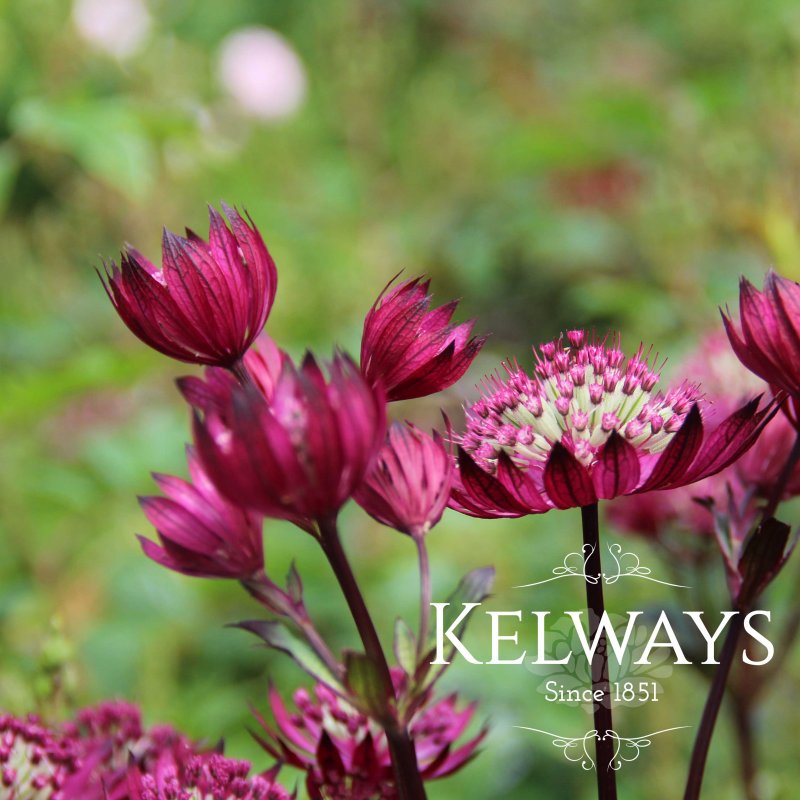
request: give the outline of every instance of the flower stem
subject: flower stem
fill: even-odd
[[[688,778],[683,800],[699,800],[708,752],[716,721],[723,699],[727,682],[735,657],[738,652],[740,636],[743,628],[744,613],[738,613],[732,620],[720,656],[720,660],[714,675],[699,727],[692,754]]]
[[[773,491],[762,513],[762,521],[774,516],[774,514],[783,497],[784,492],[794,470],[800,460],[800,432],[799,430],[793,446],[788,456],[785,464],[773,488]]]
[[[389,708],[390,700],[396,699],[388,663],[372,619],[341,543],[335,518],[319,520],[320,541],[342,590],[362,641],[366,653],[377,669],[384,686],[384,695],[387,699],[387,709],[380,722],[385,731],[394,771],[399,800],[427,800],[417,761],[415,748],[407,728],[398,724]]]
[[[736,694],[730,696],[731,704],[731,709],[740,755],[740,772],[746,800],[760,800],[760,794],[758,790],[758,775],[755,738],[753,732],[753,718],[751,705],[748,699]]]
[[[414,537],[417,546],[420,577],[420,621],[417,653],[419,658],[426,650],[426,644],[429,633],[430,605],[431,601],[431,580],[428,554],[424,536]]]
[[[602,700],[595,702],[594,721],[596,732],[596,767],[598,796],[599,800],[617,800],[616,772],[613,768],[615,750],[613,737],[608,733],[613,732],[611,698],[608,668],[607,642],[604,633],[598,641],[591,663],[592,685],[593,694],[598,691],[602,692]],[[605,611],[599,535],[598,504],[595,503],[581,508],[584,546],[588,546],[588,556],[585,567],[587,604],[589,615],[589,627],[590,641],[594,640]]]

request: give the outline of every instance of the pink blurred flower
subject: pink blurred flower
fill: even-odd
[[[78,753],[72,741],[43,726],[37,717],[31,716],[25,719],[16,718],[8,714],[0,714],[0,796],[13,800],[71,800],[62,791],[69,776],[78,768]]]
[[[338,354],[328,368],[328,379],[309,353],[298,369],[287,359],[269,402],[253,387],[236,387],[230,392],[225,409],[195,416],[194,438],[204,468],[219,490],[233,502],[271,517],[289,519],[307,529],[309,520],[319,520],[334,515],[359,486],[381,446],[385,430],[385,406],[382,391],[370,388],[348,356]]]
[[[132,704],[118,701],[109,701],[79,711],[74,720],[62,726],[61,735],[74,746],[80,757],[79,767],[64,784],[64,800],[130,800],[128,774],[133,764],[143,774],[148,773],[164,762],[183,766],[201,749],[170,726],[155,726],[149,729],[143,727],[140,710]]]
[[[373,384],[381,383],[389,401],[417,398],[438,392],[450,386],[462,377],[485,342],[485,337],[469,339],[474,321],[454,325],[449,322],[459,302],[456,300],[430,311],[431,297],[428,292],[430,282],[418,278],[401,283],[393,288],[386,287],[366,316],[361,347],[361,368],[368,381]]]
[[[765,280],[763,292],[759,292],[750,282],[743,278],[740,283],[740,332],[729,317],[723,313],[723,320],[732,347],[743,364],[750,370],[776,388],[784,390],[795,398],[800,398],[800,285],[770,270]]]
[[[766,501],[771,497],[789,456],[796,434],[786,415],[778,414],[768,422],[753,446],[728,468],[691,486],[684,486],[648,497],[634,496],[619,499],[609,509],[609,517],[622,530],[656,538],[668,546],[675,532],[690,532],[703,537],[716,537],[724,558],[731,591],[735,598],[742,581],[739,566],[749,534],[759,519]],[[713,422],[721,420],[746,398],[758,392],[768,392],[768,387],[737,360],[724,334],[716,333],[705,338],[698,349],[681,367],[680,373],[699,383],[705,391],[706,409],[704,418]],[[800,494],[800,466],[796,465],[788,477],[780,499],[784,500]],[[706,550],[704,544],[698,541],[696,551]]]
[[[290,116],[300,108],[307,92],[307,81],[303,64],[295,51],[287,41],[276,32],[264,27],[249,27],[231,33],[221,44],[219,59],[219,79],[224,88],[243,111],[251,116],[265,120],[275,120]]]
[[[161,545],[139,536],[143,550],[148,557],[171,570],[198,577],[247,579],[262,571],[264,560],[261,516],[244,510],[221,496],[204,471],[193,448],[187,448],[187,459],[192,482],[168,475],[154,475],[157,484],[166,497],[141,497],[140,502],[148,519],[156,529]]]
[[[540,347],[534,376],[506,363],[507,378],[496,376],[485,380],[483,397],[467,409],[466,431],[460,439],[458,476],[450,505],[463,513],[480,517],[516,517],[561,508],[587,506],[601,499],[691,484],[721,470],[741,456],[754,443],[770,407],[760,410],[758,397],[711,427],[705,423],[700,408],[705,404],[697,387],[686,382],[664,394],[652,394],[660,377],[640,348],[628,361],[616,343],[589,343],[586,332],[577,330]]]
[[[121,59],[127,58],[135,54],[145,42],[151,27],[151,17],[146,4],[143,0],[75,0],[72,11],[73,21],[78,32],[83,39],[99,50]]]
[[[110,298],[122,320],[137,337],[161,353],[185,362],[230,367],[240,360],[264,326],[275,296],[277,281],[276,267],[258,231],[233,209],[223,206],[231,228],[217,211],[209,207],[210,233],[208,243],[190,231],[182,238],[165,230],[163,240],[163,268],[159,270],[135,249],[130,248],[123,254],[120,267],[113,263],[104,283]]]
[[[192,757],[184,767],[179,767],[167,760],[160,762],[151,774],[143,774],[135,767],[130,770],[127,779],[130,800],[292,800],[293,796],[275,781],[277,770],[261,775],[249,776],[251,766],[249,762],[230,759],[218,754],[206,754]]]
[[[298,712],[290,714],[274,687],[270,692],[270,702],[277,729],[273,730],[265,720],[258,716],[266,735],[257,740],[276,759],[306,772],[306,787],[311,800],[398,800],[385,734],[378,725],[322,684],[316,684],[313,697],[303,688],[293,695]],[[470,705],[460,710],[457,695],[433,702],[430,691],[420,702],[409,726],[423,780],[430,781],[453,774],[472,759],[487,731],[482,731],[459,747],[455,745],[474,717],[475,705]],[[393,678],[399,693],[403,692],[405,677],[401,670],[393,670]]]
[[[369,514],[381,523],[416,538],[424,536],[440,520],[449,499],[453,467],[452,459],[438,434],[431,437],[411,425],[395,423],[390,428],[386,440],[370,473],[356,492],[355,499]]]

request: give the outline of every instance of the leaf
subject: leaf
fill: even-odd
[[[280,622],[269,620],[248,620],[228,626],[242,629],[252,633],[264,641],[267,646],[285,653],[291,657],[296,663],[314,679],[322,682],[334,689],[341,692],[343,688],[341,683],[307,643],[299,638]]]
[[[739,571],[742,577],[742,582],[736,599],[739,609],[749,609],[761,594],[777,575],[785,563],[788,556],[787,545],[791,528],[786,524],[770,517],[757,528],[748,541],[739,563]]]
[[[417,665],[417,644],[415,635],[407,623],[403,619],[399,618],[395,622],[394,641],[394,652],[397,662],[407,675],[413,676],[416,671]]]
[[[448,630],[462,612],[464,603],[480,603],[489,596],[495,579],[495,567],[488,566],[475,569],[463,577],[447,600],[448,606],[444,609],[443,618],[443,629]],[[436,633],[432,630],[427,644],[430,650],[435,647]],[[453,634],[458,636],[463,633],[469,618],[469,616]]]
[[[303,586],[302,581],[298,572],[294,561],[293,560],[287,577],[287,590],[292,600],[296,605],[301,605],[303,598]]]
[[[386,717],[388,702],[383,680],[376,664],[365,654],[348,650],[345,654],[345,681],[347,689],[357,698],[360,703],[375,719],[379,720]]]

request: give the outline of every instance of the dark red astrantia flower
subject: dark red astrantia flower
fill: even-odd
[[[730,318],[723,313],[723,319],[730,342],[737,356],[746,367],[774,387],[784,390],[795,398],[800,398],[800,284],[785,278],[770,270],[765,280],[763,292],[759,292],[750,282],[742,278],[740,284],[740,333]]]
[[[366,316],[361,347],[361,369],[371,384],[382,383],[389,401],[417,398],[438,392],[450,386],[462,377],[485,342],[485,338],[470,338],[474,321],[456,325],[449,323],[459,301],[455,301],[431,310],[431,297],[428,292],[430,282],[417,278],[384,290]]]
[[[336,513],[360,484],[382,444],[385,431],[385,403],[382,390],[369,387],[350,358],[339,353],[330,365],[327,377],[312,355],[308,354],[298,369],[287,359],[269,402],[253,386],[233,387],[221,409],[195,416],[194,435],[197,449],[207,473],[220,491],[232,501],[270,517],[289,519],[307,528],[308,521],[326,518]]]
[[[270,702],[277,729],[273,730],[261,716],[257,717],[267,736],[257,737],[260,744],[276,759],[306,772],[306,787],[311,800],[397,800],[398,796],[385,735],[378,725],[322,684],[316,684],[313,696],[303,688],[293,695],[298,713],[290,713],[275,688],[270,690]],[[435,701],[430,692],[422,700],[408,726],[414,744],[421,775],[425,782],[452,775],[472,759],[487,731],[482,731],[461,745],[456,744],[471,722],[475,712],[474,704],[461,708],[456,694]],[[392,675],[397,693],[402,693],[406,677],[396,668]]]
[[[146,555],[163,566],[186,575],[246,580],[262,570],[264,563],[261,515],[241,509],[221,496],[201,466],[193,448],[188,448],[187,453],[191,482],[172,476],[158,474],[153,477],[165,496],[146,497],[139,499],[145,514],[156,529],[161,545],[141,536],[140,541]]]
[[[185,362],[230,367],[240,359],[263,327],[273,303],[277,285],[276,267],[257,229],[229,207],[223,206],[231,228],[216,210],[209,208],[210,230],[208,243],[189,230],[186,239],[165,230],[163,238],[163,266],[161,270],[130,246],[122,256],[119,268],[112,261],[110,274],[106,273],[104,284],[114,307],[130,330],[144,342],[165,355]]]
[[[483,397],[468,409],[466,431],[460,438],[458,479],[452,495],[451,507],[477,517],[512,517],[592,504],[601,499],[690,484],[715,473],[732,463],[754,443],[772,407],[759,408],[758,397],[707,429],[701,410],[704,402],[697,387],[686,383],[663,394],[653,393],[659,378],[640,348],[634,357],[627,360],[617,344],[590,343],[584,331],[570,331],[567,336],[541,346],[534,376],[506,364],[507,377],[486,379]]]
[[[416,538],[424,536],[441,518],[449,498],[453,468],[452,459],[438,433],[431,437],[413,426],[396,423],[391,426],[384,444],[372,469],[355,495],[356,501],[373,517],[381,523]]]

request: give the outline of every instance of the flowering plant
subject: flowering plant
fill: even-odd
[[[442,392],[466,374],[486,339],[472,336],[473,322],[451,323],[458,302],[432,308],[429,280],[391,281],[365,315],[359,363],[338,349],[327,362],[308,352],[298,364],[263,329],[276,296],[277,269],[255,225],[226,206],[226,218],[211,208],[209,239],[164,233],[162,270],[132,248],[106,270],[103,282],[119,317],[138,338],[165,356],[204,367],[204,374],[180,378],[177,385],[191,412],[193,442],[187,447],[188,478],[155,474],[161,494],[140,499],[156,538],[140,537],[142,550],[151,561],[186,576],[235,580],[268,615],[235,624],[293,660],[313,680],[313,689],[296,691],[293,712],[270,684],[268,714],[254,711],[266,761],[261,772],[164,727],[145,730],[136,708],[118,703],[87,710],[65,725],[51,727],[34,718],[0,717],[0,779],[13,800],[288,800],[284,768],[298,769],[311,800],[425,800],[427,783],[459,771],[476,756],[487,729],[471,730],[477,706],[437,692],[448,661],[430,625],[432,588],[427,540],[447,508],[477,518],[519,517],[580,507],[590,636],[596,645],[587,657],[595,728],[587,736],[595,739],[597,771],[598,798],[616,798],[616,756],[620,738],[613,728],[598,505],[621,498],[611,515],[622,525],[662,540],[665,526],[676,521],[717,544],[725,566],[734,613],[750,611],[793,552],[788,526],[774,518],[780,502],[800,492],[797,380],[786,367],[800,331],[798,287],[771,273],[763,295],[742,283],[741,335],[727,316],[724,321],[732,349],[719,337],[707,342],[702,364],[738,359],[767,383],[748,377],[736,391],[717,391],[714,375],[685,369],[683,381],[663,392],[658,389],[663,363],[642,345],[626,358],[618,336],[598,337],[576,328],[534,349],[533,370],[508,360],[482,383],[479,398],[466,406],[463,430],[446,419],[445,430],[429,434],[411,423],[390,422],[390,404]],[[381,524],[413,540],[419,571],[419,624],[396,621],[391,664],[350,562],[339,525],[341,509],[352,499]],[[303,580],[294,563],[283,583],[275,579],[261,529],[269,520],[285,520],[317,543],[347,604],[361,647],[338,652],[319,629],[306,602]],[[711,734],[742,633],[741,615],[730,629],[700,726],[687,784],[686,799],[698,798]],[[483,566],[464,576],[444,606],[476,606],[490,594],[495,571]]]

